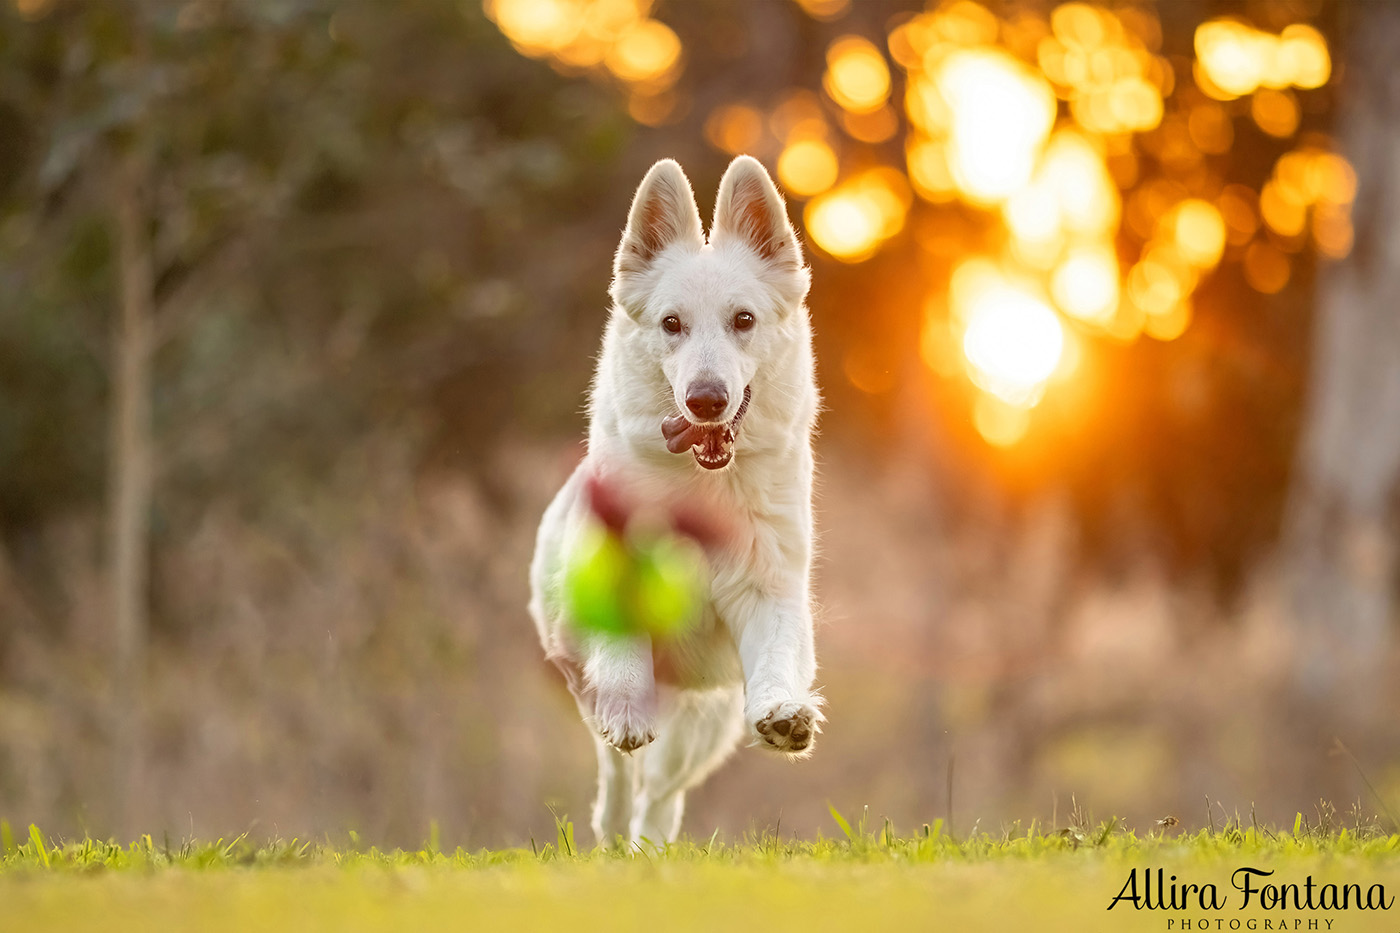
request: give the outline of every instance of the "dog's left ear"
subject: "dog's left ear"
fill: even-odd
[[[738,241],[755,251],[761,258],[779,268],[796,272],[802,268],[802,256],[782,198],[762,164],[750,156],[742,155],[733,160],[720,182],[710,240],[717,248],[726,243]]]

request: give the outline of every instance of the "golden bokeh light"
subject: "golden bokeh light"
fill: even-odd
[[[858,192],[840,189],[810,201],[804,213],[806,228],[815,243],[832,256],[845,262],[858,262],[874,254],[880,243],[883,224],[878,205]]]
[[[850,35],[839,38],[832,43],[827,52],[827,69],[823,77],[823,86],[829,96],[844,109],[853,113],[862,114],[878,110],[887,100],[890,89],[890,73],[883,54],[868,40],[859,36]]]
[[[953,199],[958,191],[948,164],[945,144],[911,134],[906,147],[906,160],[910,181],[920,196],[935,203],[942,203]]]
[[[1249,243],[1258,228],[1259,222],[1256,212],[1257,196],[1248,188],[1238,184],[1226,186],[1217,200],[1217,206],[1227,227],[1227,241],[1230,245],[1239,246]]]
[[[1023,406],[1011,404],[991,394],[979,393],[973,408],[973,424],[983,439],[994,446],[1004,448],[1013,446],[1025,436],[1029,428],[1031,415],[1029,409]]]
[[[1094,341],[1176,340],[1188,331],[1202,297],[1195,292],[1222,262],[1238,263],[1248,287],[1267,295],[1289,287],[1293,254],[1311,248],[1322,258],[1341,258],[1353,248],[1357,173],[1306,121],[1326,102],[1306,92],[1329,83],[1334,69],[1327,41],[1315,27],[1297,22],[1274,33],[1237,17],[1214,17],[1193,29],[1194,59],[1168,58],[1155,7],[1082,1],[1000,8],[974,0],[926,0],[924,9],[890,23],[884,49],[875,35],[842,34],[827,45],[820,86],[789,88],[767,100],[728,100],[705,115],[704,136],[718,150],[772,157],[783,190],[802,200],[806,235],[814,248],[844,263],[864,263],[911,224],[919,261],[935,279],[948,274],[947,293],[930,294],[921,313],[920,353],[928,369],[944,378],[969,378],[978,387],[971,417],[981,437],[1004,448],[1023,440],[1042,393],[1071,382],[1083,392],[1077,362]],[[487,13],[520,52],[622,84],[627,109],[638,122],[653,125],[682,118],[693,100],[675,85],[687,56],[677,33],[652,17],[654,0],[482,0]],[[1231,177],[1239,120],[1277,141],[1302,137],[1253,188]],[[896,388],[887,358],[873,345],[849,350],[840,363],[847,381],[860,392],[878,395]],[[855,0],[792,0],[802,15],[828,23],[857,12]],[[902,148],[903,162],[887,163],[893,148]],[[914,196],[930,204],[911,214]],[[1245,129],[1250,147],[1262,139]]]
[[[1354,233],[1349,210],[1343,206],[1327,204],[1318,204],[1313,210],[1311,229],[1313,240],[1320,254],[1333,259],[1339,259],[1348,255],[1353,244]]]
[[[1117,227],[1121,210],[1121,198],[1104,161],[1103,154],[1083,135],[1070,130],[1063,130],[1056,133],[1047,147],[1042,165],[1037,173],[1037,183],[1045,185],[1055,192],[1065,226],[1074,232],[1092,235],[1106,234]]]
[[[1304,184],[1311,200],[1321,203],[1335,205],[1350,205],[1355,199],[1357,188],[1356,172],[1347,160],[1338,154],[1327,152],[1312,152],[1304,172]]]
[[[661,82],[670,77],[681,55],[681,44],[677,34],[662,22],[651,19],[643,19],[630,24],[620,33],[605,59],[608,68],[620,79],[630,82]]]
[[[808,15],[815,19],[826,21],[837,19],[846,14],[851,6],[851,0],[795,0],[798,6]]]
[[[1063,225],[1062,206],[1055,190],[1049,184],[1037,183],[1025,186],[1008,199],[1003,208],[1003,217],[1009,231],[1013,235],[1011,250],[1017,257],[1033,267],[1046,268],[1052,266],[1060,252],[1063,240]]]
[[[1200,199],[1188,199],[1178,203],[1169,218],[1178,253],[1189,263],[1200,268],[1211,268],[1221,260],[1226,242],[1226,226],[1220,211],[1215,205]]]
[[[1260,129],[1271,136],[1286,138],[1291,136],[1297,131],[1301,115],[1296,98],[1290,91],[1262,88],[1251,97],[1251,116]]]
[[[1331,74],[1330,56],[1325,40],[1318,31],[1304,24],[1291,25],[1277,35],[1262,31],[1236,19],[1215,19],[1202,24],[1196,29],[1194,42],[1199,69],[1198,82],[1206,93],[1225,99],[1248,96],[1262,87],[1276,90],[1292,87],[1308,89],[1324,86]]]
[[[902,229],[911,198],[908,186],[899,172],[884,167],[868,171],[809,201],[804,213],[806,228],[816,245],[837,259],[848,262],[859,262],[874,254],[881,244]]]
[[[1305,231],[1307,205],[1297,190],[1275,180],[1266,183],[1260,194],[1260,212],[1268,226],[1275,232],[1285,237],[1297,237]]]
[[[1164,342],[1174,340],[1183,335],[1191,322],[1193,311],[1190,300],[1184,299],[1176,302],[1162,314],[1147,314],[1142,324],[1143,333],[1150,337]]]
[[[943,378],[951,378],[963,371],[963,358],[951,322],[945,315],[942,300],[930,299],[925,305],[920,338],[920,355],[925,365]]]
[[[1290,263],[1286,254],[1268,242],[1258,241],[1251,244],[1244,255],[1243,269],[1246,282],[1255,290],[1263,294],[1275,294],[1285,287],[1290,277]]]
[[[955,53],[944,59],[935,80],[950,110],[950,167],[962,193],[973,202],[994,203],[1005,199],[1028,181],[1056,116],[1055,94],[1041,75],[1000,50],[982,49]]]
[[[792,193],[800,197],[810,197],[827,190],[837,181],[839,164],[836,154],[826,142],[818,139],[805,139],[792,142],[784,148],[778,159],[777,170],[781,183]]]
[[[998,276],[984,276],[964,287],[963,305],[957,314],[965,323],[962,344],[975,383],[1009,404],[1030,406],[1035,404],[1044,385],[1059,365],[1065,341],[1063,328],[1058,317],[1043,300],[1027,288]]]
[[[845,110],[841,115],[841,125],[851,137],[860,141],[873,144],[883,142],[893,137],[899,128],[899,120],[895,111],[888,103],[873,111],[866,113],[853,113]]]
[[[522,55],[551,59],[562,67],[588,70],[602,68],[632,88],[628,111],[642,123],[661,123],[674,109],[674,100],[663,95],[680,75],[683,46],[678,36],[668,25],[647,16],[651,0],[482,0],[487,15]]]
[[[1205,100],[1192,107],[1189,113],[1187,122],[1188,134],[1192,143],[1202,152],[1210,154],[1218,154],[1228,151],[1234,139],[1233,124],[1229,115],[1224,106],[1215,101]]]
[[[522,54],[533,57],[541,57],[565,48],[578,36],[583,24],[583,7],[574,0],[488,0],[485,8],[487,14]]]
[[[57,0],[15,0],[15,8],[20,16],[27,21],[36,21],[46,16],[55,4]]]
[[[1119,268],[1116,256],[1110,249],[1102,247],[1088,247],[1074,250],[1055,268],[1051,281],[1051,293],[1058,307],[1071,316],[1091,324],[1106,325],[1114,316],[1119,300]]]
[[[731,104],[716,109],[708,118],[705,125],[705,134],[710,143],[719,149],[732,155],[749,152],[759,143],[764,131],[763,119],[757,108],[744,104]]]
[[[1163,117],[1163,95],[1171,90],[1171,68],[1152,54],[1136,31],[1125,27],[1123,19],[1111,11],[1085,3],[1073,2],[1057,6],[1051,16],[1051,34],[1040,39],[1035,49],[1036,60],[1061,97],[1069,101],[1071,113],[1079,125],[1090,132],[1112,134],[1147,131],[1156,126]]]
[[[1319,31],[1306,24],[1292,24],[1281,32],[1281,47],[1277,53],[1280,69],[1287,73],[1293,85],[1305,89],[1319,88],[1326,84],[1331,75],[1331,61],[1327,43]]]
[[[1149,316],[1169,313],[1177,303],[1184,299],[1189,290],[1186,286],[1181,268],[1160,250],[1153,250],[1131,268],[1126,285],[1133,304]]]

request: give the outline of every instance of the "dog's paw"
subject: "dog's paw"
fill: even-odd
[[[804,756],[811,752],[820,724],[824,719],[816,706],[808,702],[789,700],[770,705],[756,715],[751,710],[750,717],[751,727],[761,743],[780,752],[794,756]]]
[[[595,709],[594,724],[602,738],[620,751],[629,753],[650,743],[656,738],[653,703],[623,694],[603,694],[598,697]]]

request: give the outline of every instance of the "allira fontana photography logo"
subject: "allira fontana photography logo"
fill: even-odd
[[[1106,909],[1160,910],[1173,912],[1166,919],[1165,929],[1187,931],[1218,930],[1334,930],[1335,913],[1346,911],[1389,911],[1396,902],[1381,883],[1335,882],[1318,883],[1311,874],[1301,881],[1276,880],[1274,870],[1243,866],[1230,873],[1228,884],[1188,882],[1162,868],[1131,869],[1121,888],[1110,900]],[[1249,917],[1228,915],[1251,910]]]

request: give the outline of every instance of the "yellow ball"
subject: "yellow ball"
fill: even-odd
[[[584,633],[619,636],[649,635],[664,639],[682,634],[698,620],[706,594],[706,564],[703,550],[689,539],[671,533],[640,541],[627,540],[596,523],[587,527],[566,563],[564,582],[565,607],[571,624]]]

